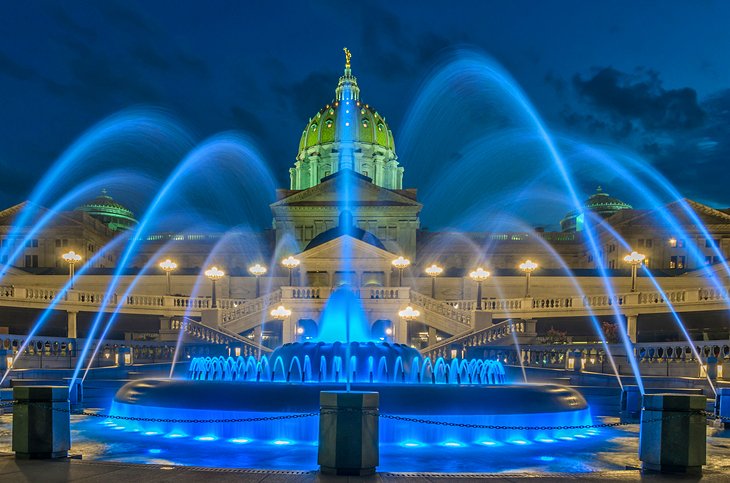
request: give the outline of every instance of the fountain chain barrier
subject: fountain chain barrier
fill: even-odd
[[[228,423],[257,422],[305,418],[318,416],[322,414],[332,414],[357,411],[351,408],[342,408],[335,410],[325,410],[314,412],[274,416],[239,418],[217,419],[193,419],[151,418],[115,415],[84,411],[77,411],[61,408],[51,408],[53,411],[83,416],[116,420],[173,423]],[[603,428],[626,426],[640,423],[625,421],[580,425],[536,426],[483,425],[479,424],[448,422],[386,414],[376,411],[367,411],[357,410],[358,413],[377,416],[381,418],[421,424],[436,425],[474,429],[539,431],[544,430],[565,430]],[[730,422],[730,417],[718,415],[706,410],[698,410],[677,414],[642,421],[648,423],[660,422],[697,415],[701,415],[711,420]],[[0,404],[0,408],[12,407],[17,404],[31,404],[52,407],[47,402],[26,402],[8,401]]]

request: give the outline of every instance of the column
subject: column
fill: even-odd
[[[431,346],[437,343],[437,330],[433,327],[428,326],[428,345]]]
[[[282,343],[284,344],[294,342],[296,337],[295,330],[295,320],[298,320],[298,316],[296,319],[294,313],[290,314],[292,315],[282,321]]]
[[[627,315],[627,333],[629,338],[632,343],[637,343],[638,323],[638,315]]]
[[[407,321],[396,315],[397,316],[391,320],[394,320],[394,342],[402,344],[408,344],[408,325]]]
[[[77,338],[77,312],[73,311],[67,311],[67,337],[73,339]]]

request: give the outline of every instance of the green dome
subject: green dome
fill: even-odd
[[[316,146],[335,142],[340,140],[339,125],[337,121],[338,115],[345,104],[335,100],[321,109],[314,117],[309,120],[301,136],[297,158],[301,158],[307,149]],[[357,100],[354,108],[359,110],[359,121],[356,129],[353,133],[353,142],[375,144],[395,152],[393,135],[383,116],[370,106]]]
[[[577,211],[572,211],[565,216],[560,222],[562,231],[582,231],[585,221],[585,212],[590,211],[598,215],[604,219],[608,218],[619,211],[627,209],[632,209],[632,206],[619,199],[610,196],[602,190],[601,186],[598,186],[596,192],[587,199],[583,205],[585,210]]]
[[[352,75],[349,51],[346,50],[347,60],[343,74],[339,79],[333,100],[317,112],[307,123],[301,137],[294,167],[290,169],[290,189],[295,190],[308,189],[320,183],[322,179],[342,169],[351,169],[371,179],[374,184],[387,189],[402,189],[403,168],[398,163],[392,132],[386,122],[384,116],[360,99],[360,91],[356,77]]]
[[[106,189],[103,189],[100,196],[85,204],[76,208],[77,211],[83,211],[107,225],[113,231],[120,231],[133,228],[138,223],[135,218],[133,212],[114,200],[107,193]]]

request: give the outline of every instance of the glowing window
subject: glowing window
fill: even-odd
[[[318,126],[317,125],[316,123],[311,125],[311,129],[312,131],[316,131]]]
[[[369,123],[367,119],[365,118],[363,119],[362,120],[362,125],[365,129],[366,128],[369,126]]]
[[[378,123],[378,126],[377,124],[378,131],[382,132],[384,129],[384,125],[382,123]]]
[[[333,122],[332,119],[327,119],[326,123],[326,127],[329,128],[331,128],[333,126]]]

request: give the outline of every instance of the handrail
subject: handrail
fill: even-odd
[[[419,306],[425,310],[430,311],[443,316],[453,321],[465,326],[471,326],[472,317],[468,311],[455,308],[450,304],[444,301],[431,298],[418,292],[411,290],[410,293],[410,299],[413,304]]]

